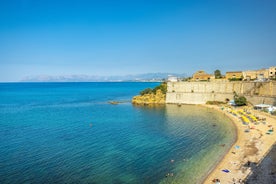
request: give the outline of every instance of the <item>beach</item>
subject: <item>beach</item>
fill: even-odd
[[[275,130],[272,129],[276,127],[276,117],[271,116],[270,114],[254,110],[248,107],[237,107],[239,108],[205,105],[208,107],[218,111],[228,116],[236,127],[237,133],[236,141],[229,150],[228,152],[216,166],[206,179],[205,178],[204,184],[216,183],[244,183],[248,177],[252,172],[252,168],[257,166],[264,158],[268,154],[272,147],[275,142],[276,138]],[[257,122],[255,118],[258,118]]]

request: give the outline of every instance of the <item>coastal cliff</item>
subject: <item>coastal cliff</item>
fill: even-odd
[[[134,96],[132,99],[132,104],[138,105],[142,105],[159,104],[165,104],[166,102],[166,101],[167,84],[163,83],[153,89],[148,88],[140,92],[140,95]]]
[[[132,100],[132,103],[137,105],[141,105],[158,104],[165,104],[165,97],[166,95],[162,93],[162,92],[160,89],[156,91],[156,94],[153,93],[147,94],[142,95],[134,96]]]

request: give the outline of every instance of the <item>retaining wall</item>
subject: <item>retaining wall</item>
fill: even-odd
[[[263,103],[276,105],[276,82],[229,82],[227,81],[223,82],[168,82],[168,85],[166,99],[166,103],[189,104],[203,104],[209,101],[224,101],[227,99],[233,99],[234,92],[240,95],[244,95],[250,103],[254,104],[252,105]]]

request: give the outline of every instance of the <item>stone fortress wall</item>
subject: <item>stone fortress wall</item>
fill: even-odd
[[[244,95],[250,103],[254,105],[263,103],[267,104],[276,105],[276,81],[264,82],[255,82],[239,81],[235,82],[223,81],[214,81],[210,82],[168,82],[167,86],[166,103],[185,104],[204,104],[208,101],[224,101],[227,99],[232,100],[234,91],[239,95]]]

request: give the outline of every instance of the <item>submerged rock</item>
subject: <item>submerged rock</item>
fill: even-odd
[[[110,101],[107,103],[113,104],[111,105],[116,105],[120,103],[121,102],[115,101]]]

